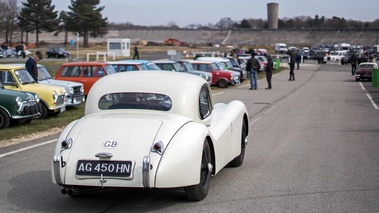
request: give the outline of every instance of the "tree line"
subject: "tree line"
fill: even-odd
[[[19,7],[16,0],[0,0],[0,33],[4,34],[5,43],[11,44],[15,42],[22,42],[27,44],[29,33],[34,33],[37,48],[39,44],[39,34],[43,32],[51,32],[57,35],[64,32],[64,44],[68,44],[68,34],[72,33],[83,37],[83,47],[89,47],[88,41],[90,37],[97,38],[107,34],[108,30],[141,29],[156,29],[154,28],[165,29],[268,29],[268,24],[267,20],[261,19],[244,19],[235,21],[228,17],[222,18],[215,24],[209,23],[204,25],[200,24],[191,24],[181,28],[174,22],[170,22],[163,26],[147,26],[135,25],[129,22],[121,23],[109,23],[107,16],[102,18],[102,12],[105,6],[99,6],[101,0],[71,0],[71,5],[68,6],[68,11],[56,11],[54,6],[50,0],[24,0]],[[301,16],[290,18],[283,18],[278,20],[278,29],[379,29],[379,19],[369,22],[358,21],[335,16],[328,18],[323,16],[315,15],[314,17],[306,16]],[[21,41],[12,41],[13,36],[17,32],[21,34]]]
[[[12,40],[14,33],[18,31],[21,32],[21,41],[15,41],[28,44],[28,39],[29,33],[35,33],[36,46],[39,47],[39,34],[43,32],[54,32],[55,36],[60,33],[65,33],[65,39],[64,43],[67,44],[68,33],[71,32],[83,37],[83,46],[88,48],[88,43],[89,37],[99,37],[106,34],[108,31],[108,25],[109,23],[107,18],[103,18],[101,13],[104,7],[99,6],[100,0],[71,0],[71,5],[68,6],[69,11],[62,11],[58,13],[50,0],[26,0],[22,2],[20,8],[17,4],[17,1],[13,0],[2,0],[0,3],[0,18],[0,26],[5,38],[5,43],[12,44]]]
[[[316,16],[313,18],[309,16],[301,16],[290,18],[286,18],[278,19],[278,29],[379,29],[379,18],[371,22],[366,22],[342,18],[334,16],[330,18],[326,18],[325,16],[314,15]],[[161,25],[159,26],[148,26],[134,25],[130,22],[122,23],[110,23],[109,28],[114,30],[131,29],[152,29],[156,28],[179,29],[268,29],[268,21],[264,19],[245,19],[234,21],[229,17],[224,17],[226,18],[221,18],[218,22],[214,24],[210,23],[204,25],[200,24],[190,24],[182,28],[177,25],[173,22],[169,22],[166,26]]]

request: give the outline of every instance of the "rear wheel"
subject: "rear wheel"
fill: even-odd
[[[7,128],[10,124],[10,119],[8,115],[4,110],[0,109],[0,129],[2,129]]]
[[[225,88],[228,87],[228,83],[225,79],[221,79],[217,82],[217,86],[221,88]]]
[[[213,167],[211,163],[211,149],[208,140],[206,139],[204,143],[202,155],[201,165],[200,178],[200,183],[196,185],[185,187],[185,189],[186,195],[188,199],[194,201],[198,201],[202,200],[207,196],[209,189],[210,181]]]
[[[241,150],[240,154],[229,163],[229,166],[233,167],[237,167],[241,166],[244,160],[244,158],[246,147],[246,143],[247,131],[245,122],[243,122],[241,136]]]

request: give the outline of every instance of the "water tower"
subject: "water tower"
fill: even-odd
[[[279,6],[278,3],[269,3],[267,4],[268,20],[268,29],[278,29],[278,10]]]

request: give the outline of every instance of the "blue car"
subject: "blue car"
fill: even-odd
[[[121,60],[119,61],[115,61],[118,62],[127,62],[131,64],[141,64],[145,66],[147,70],[161,70],[161,68],[160,68],[154,63],[148,60]],[[131,69],[130,71],[132,71]]]

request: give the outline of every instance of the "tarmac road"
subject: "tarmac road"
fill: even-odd
[[[200,202],[187,202],[183,189],[113,189],[85,194],[78,197],[69,197],[60,193],[60,187],[51,183],[50,173],[53,145],[57,135],[0,150],[0,198],[0,212],[166,212],[377,212],[379,208],[379,110],[375,107],[376,103],[368,98],[367,94],[378,101],[379,89],[371,87],[371,82],[356,83],[349,71],[350,66],[326,65],[302,65],[300,70],[295,70],[296,81],[288,81],[288,70],[273,76],[273,90],[264,90],[267,85],[264,79],[259,81],[257,91],[250,91],[248,84],[234,86],[214,93],[215,102],[227,102],[234,99],[241,99],[248,108],[250,119],[250,130],[248,147],[243,166],[236,168],[226,168],[211,180],[210,190],[206,199]],[[42,143],[47,143],[24,151],[19,148]]]

